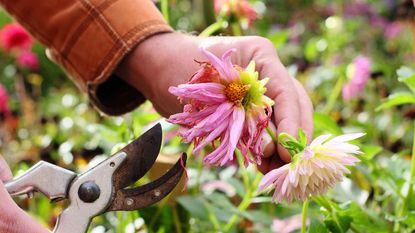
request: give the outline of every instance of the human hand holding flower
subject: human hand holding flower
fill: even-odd
[[[310,139],[312,132],[312,105],[305,91],[298,81],[291,77],[279,59],[272,43],[266,39],[254,36],[244,37],[210,37],[206,38],[190,36],[176,33],[171,33],[154,36],[140,44],[124,61],[119,67],[118,74],[144,94],[153,103],[155,107],[162,115],[167,116],[181,111],[183,107],[173,94],[168,92],[169,87],[187,83],[200,67],[194,60],[201,61],[207,61],[206,56],[200,51],[201,46],[219,58],[230,49],[235,48],[237,52],[232,57],[232,63],[245,69],[251,61],[256,61],[256,69],[259,73],[259,79],[269,78],[266,95],[275,102],[275,109],[272,119],[277,127],[277,134],[284,132],[295,136],[298,128],[302,128]],[[276,149],[277,153],[273,153],[275,147],[271,144],[266,147],[264,157],[259,167],[261,171],[265,173],[274,168],[289,162],[291,158],[288,152],[281,145]],[[279,156],[271,156],[277,154]]]

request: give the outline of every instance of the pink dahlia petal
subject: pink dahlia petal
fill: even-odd
[[[184,98],[192,99],[203,102],[208,103],[214,102],[219,103],[226,101],[226,96],[224,93],[224,86],[220,84],[216,83],[200,83],[196,84],[183,84],[176,87],[170,87],[169,92],[179,97]]]
[[[242,107],[240,108],[235,108],[233,112],[231,121],[230,130],[230,137],[228,150],[226,155],[226,159],[222,161],[221,165],[223,165],[228,161],[233,160],[234,151],[235,151],[239,139],[240,139],[242,132],[245,119],[245,111]]]
[[[231,62],[231,56],[235,51],[236,53],[236,49],[231,49],[226,52],[225,53],[222,58],[223,59],[220,59],[213,54],[206,50],[202,48],[202,51],[207,58],[209,59],[213,66],[214,66],[221,76],[223,78],[228,82],[232,82],[239,78],[239,74],[238,73],[234,67]]]

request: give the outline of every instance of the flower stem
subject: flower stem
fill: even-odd
[[[309,199],[307,197],[306,201],[305,199],[303,203],[302,214],[302,218],[301,233],[306,233],[307,223],[307,211],[309,203]]]
[[[159,7],[161,7],[161,11],[163,16],[167,23],[169,23],[169,5],[168,0],[161,0],[160,2],[161,6]]]
[[[404,197],[402,205],[400,206],[399,217],[403,217],[407,210],[407,206],[409,202],[411,197],[412,197],[415,180],[415,122],[413,122],[413,142],[412,149],[411,164],[409,181],[408,190],[407,194]],[[394,230],[395,232],[399,232],[400,224],[397,220],[395,223]]]
[[[266,130],[269,135],[276,146],[278,144],[278,140],[270,127],[267,127]]]
[[[322,112],[325,114],[329,114],[333,109],[335,105],[337,99],[341,93],[342,88],[344,81],[344,79],[342,75],[337,81],[335,86],[328,99],[327,103]]]
[[[239,22],[233,22],[235,23],[231,23],[232,33],[233,31],[233,36],[241,36],[243,35]]]
[[[199,36],[203,37],[207,37],[210,36],[222,28],[223,28],[224,21],[220,20],[210,25],[199,34]]]
[[[243,198],[237,209],[238,211],[232,215],[230,219],[224,228],[224,232],[230,232],[232,228],[236,223],[238,219],[239,213],[240,213],[246,210],[249,206],[251,202],[253,197],[255,197],[256,193],[254,189],[258,186],[259,182],[260,182],[261,176],[259,173],[257,173],[254,181],[253,181],[251,186],[249,186],[244,197]]]

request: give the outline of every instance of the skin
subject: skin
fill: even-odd
[[[200,47],[204,47],[219,57],[230,48],[237,48],[237,53],[232,57],[233,63],[245,68],[251,60],[256,60],[256,68],[262,79],[269,76],[270,80],[267,85],[267,95],[275,101],[273,122],[276,127],[276,135],[283,132],[296,136],[298,128],[302,128],[310,140],[313,130],[312,114],[313,110],[311,102],[306,92],[299,82],[290,76],[278,57],[276,50],[270,41],[264,38],[255,36],[237,37],[198,37],[177,33],[167,33],[153,36],[138,45],[120,64],[115,73],[142,93],[149,99],[160,114],[167,117],[175,113],[181,112],[183,107],[179,102],[176,97],[168,92],[168,87],[186,83],[199,68],[198,64],[193,60],[203,61],[207,60],[200,51]],[[4,160],[0,155],[0,211],[0,232],[17,233],[29,232],[40,233],[45,233],[49,232],[17,206],[5,189],[3,182],[12,179],[12,173]],[[279,145],[274,145],[269,137],[265,139],[263,163],[258,168],[262,173],[266,173],[272,169],[276,168],[291,160],[289,153]]]
[[[31,232],[38,233],[50,233],[47,229],[42,226],[34,219],[16,205],[16,204],[10,196],[4,186],[4,182],[12,179],[12,174],[7,164],[0,154],[0,217],[0,232],[15,233]]]

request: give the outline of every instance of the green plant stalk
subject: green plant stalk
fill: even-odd
[[[415,180],[415,122],[413,122],[413,142],[412,149],[411,164],[409,181],[409,185],[407,194],[404,197],[402,205],[400,206],[399,217],[403,217],[407,210],[406,208],[408,204],[411,197],[412,197]],[[400,224],[397,220],[395,223],[394,230],[395,232],[399,232]]]
[[[309,199],[307,197],[306,201],[305,199],[303,203],[302,214],[302,220],[301,224],[302,222],[301,229],[301,233],[306,233],[307,227],[307,211],[309,203]]]
[[[174,223],[175,229],[177,233],[182,233],[181,221],[180,221],[177,209],[177,205],[173,205],[175,206],[172,206],[172,211]]]
[[[221,228],[220,225],[220,224],[216,216],[213,212],[211,207],[209,203],[204,203],[205,208],[207,209],[208,215],[209,220],[210,220],[214,227],[215,231],[219,232]]]
[[[270,127],[267,127],[266,130],[269,135],[276,146],[277,144],[278,146],[278,140],[275,135],[272,131]]]
[[[251,204],[252,198],[256,196],[256,193],[254,189],[258,186],[259,182],[260,182],[261,176],[258,172],[252,185],[253,186],[250,186],[242,200],[237,209],[238,211],[232,215],[230,219],[224,228],[224,232],[230,232],[232,228],[236,223],[238,219],[238,213],[245,211],[249,206]]]
[[[335,86],[329,97],[327,103],[322,112],[325,114],[330,114],[333,109],[338,98],[340,96],[344,81],[344,77],[342,75],[337,81]]]
[[[243,35],[239,22],[233,22],[231,25],[233,36],[241,36]]]
[[[221,20],[218,21],[210,25],[202,31],[202,32],[198,35],[202,37],[206,37],[210,36],[219,30],[223,28],[223,23],[225,23]]]
[[[339,229],[341,230],[341,233],[344,233],[344,231],[337,217],[335,212],[335,208],[334,208],[329,200],[327,200],[327,198],[323,196],[318,196],[313,198],[314,201],[325,208],[330,212],[330,214],[338,228]]]
[[[161,7],[161,11],[164,18],[169,25],[169,1],[167,0],[162,0],[160,1]]]

